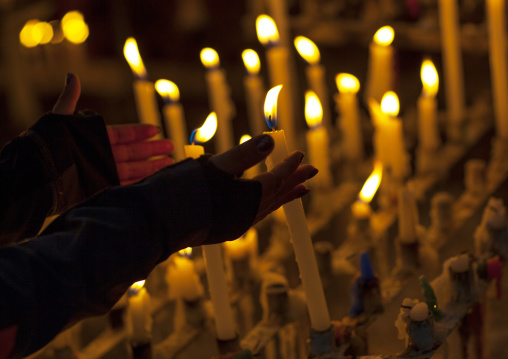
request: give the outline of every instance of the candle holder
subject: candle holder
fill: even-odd
[[[454,197],[448,193],[444,192],[438,192],[432,197],[430,214],[431,224],[428,231],[427,239],[435,248],[439,248],[443,246],[454,231],[455,227],[453,219],[453,211]]]
[[[406,349],[403,354],[413,353],[413,354],[425,352],[433,350],[435,346],[434,329],[434,320],[432,315],[429,311],[427,318],[421,321],[409,319],[406,330],[408,335],[408,344]]]
[[[152,347],[151,342],[141,342],[131,341],[132,358],[135,359],[152,359]]]
[[[241,349],[239,339],[237,335],[236,337],[231,339],[225,340],[217,339],[217,343],[218,349],[220,355],[224,355],[241,351]]]
[[[320,332],[311,329],[310,336],[310,352],[308,357],[315,359],[335,358],[339,358],[338,352],[337,352],[335,344],[335,331],[333,325],[327,330]]]
[[[267,305],[266,312],[264,315],[267,320],[272,323],[276,323],[280,325],[287,321],[288,287],[281,283],[273,283],[266,287],[266,300]]]

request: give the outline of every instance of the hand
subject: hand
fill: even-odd
[[[166,139],[162,140],[146,141],[158,133],[159,129],[155,126],[151,125],[131,124],[133,125],[125,125],[107,126],[107,131],[113,154],[115,161],[120,183],[124,185],[136,182],[150,175],[159,169],[173,163],[172,159],[168,157],[164,157],[153,159],[150,157],[157,156],[166,156],[171,154],[173,150],[173,145],[171,141]],[[74,113],[81,89],[79,77],[75,74],[69,73],[66,79],[66,85],[52,111],[53,113],[58,114],[70,115]]]
[[[262,195],[257,215],[254,222],[255,224],[282,205],[307,194],[310,190],[303,185],[303,182],[315,176],[319,172],[316,168],[308,164],[301,165],[304,155],[302,151],[294,151],[270,171],[260,174],[252,179],[261,182],[262,188]],[[262,160],[273,150],[274,144],[272,137],[268,135],[259,135],[244,143],[222,154],[210,158],[210,161],[217,167],[226,172],[234,175],[238,175]]]

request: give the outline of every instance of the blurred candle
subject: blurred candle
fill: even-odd
[[[279,119],[281,126],[285,130],[287,143],[290,150],[295,150],[297,147],[297,135],[294,121],[293,106],[292,99],[293,101],[289,60],[289,52],[287,47],[281,45],[277,27],[273,19],[266,15],[259,15],[256,20],[256,28],[258,39],[266,49],[266,57],[270,78],[271,86],[284,85],[284,90],[280,93],[279,108]]]
[[[309,153],[309,162],[320,171],[318,173],[310,182],[317,187],[325,190],[331,188],[332,184],[332,179],[330,171],[329,146],[329,137],[326,129],[322,124],[322,118],[323,116],[322,107],[316,94],[312,91],[307,91],[305,95],[305,118],[309,129],[306,134],[307,145],[307,149]]]
[[[421,69],[421,78],[423,85],[422,93],[418,100],[418,123],[419,145],[420,149],[431,152],[432,151],[436,151],[440,145],[440,140],[438,131],[437,114],[437,102],[435,97],[438,91],[439,81],[437,71],[431,60],[425,59],[422,64]]]
[[[178,87],[172,82],[168,80],[158,80],[155,84],[156,90],[163,99],[165,104],[163,110],[166,128],[169,130],[169,137],[173,142],[174,146],[173,155],[175,160],[178,161],[185,159],[184,146],[188,136],[184,118],[183,108],[180,102],[180,95]]]
[[[460,35],[459,18],[457,6],[457,0],[438,0],[440,24],[441,40],[441,45],[444,65],[445,91],[447,106],[448,117],[450,125],[455,126],[460,125],[464,118],[464,86],[462,56]]]
[[[394,31],[392,27],[388,26],[384,26],[377,31],[374,36],[369,48],[369,62],[367,82],[367,86],[364,99],[369,100],[371,97],[377,101],[381,101],[383,95],[388,91],[393,90],[394,74],[394,50],[391,45],[394,38]]]
[[[205,261],[205,265],[210,294],[215,316],[215,322],[218,340],[229,340],[236,338],[236,333],[232,310],[230,304],[226,279],[226,275],[224,269],[221,248],[221,244],[203,245],[202,247]],[[191,138],[191,145],[185,146],[185,153],[187,157],[198,158],[204,154],[204,148],[199,144],[207,141],[212,138],[217,128],[217,119],[215,113],[212,112],[201,127],[193,131]]]
[[[401,243],[414,243],[418,241],[418,235],[417,231],[419,222],[419,218],[416,201],[413,192],[405,188],[399,190],[398,215],[399,239]]]
[[[367,179],[362,188],[358,196],[358,198],[351,207],[353,218],[358,219],[364,219],[370,217],[372,210],[370,206],[370,202],[371,202],[380,185],[382,177],[383,167],[381,161],[375,161],[373,171]]]
[[[151,314],[151,300],[150,296],[144,287],[145,280],[134,283],[129,289],[128,308],[128,312],[129,324],[132,331],[132,341],[136,343],[145,343],[150,342],[152,335],[152,326],[153,320]]]
[[[203,295],[203,287],[196,272],[194,262],[190,257],[192,253],[192,248],[188,247],[188,248],[181,250],[173,255],[173,259],[168,268],[167,277],[167,282],[169,283],[170,297],[173,299],[182,298],[186,301],[190,302],[195,301]]]
[[[256,229],[250,228],[243,236],[233,241],[228,241],[223,243],[227,255],[233,260],[240,260],[244,259],[248,257],[252,260],[257,259],[258,243],[258,237]]]
[[[497,135],[499,138],[508,139],[508,78],[507,74],[506,41],[506,19],[505,0],[486,0],[487,12],[487,17],[489,40],[489,51],[491,74],[492,89],[495,115]]]
[[[216,153],[222,153],[234,147],[234,139],[232,125],[232,119],[235,114],[235,110],[230,95],[230,90],[226,80],[226,76],[224,71],[220,66],[219,56],[215,50],[211,48],[203,48],[200,54],[201,61],[207,70],[205,75],[211,109],[216,113],[218,123],[216,149]]]
[[[344,73],[339,73],[335,79],[339,93],[335,96],[335,100],[340,117],[337,122],[342,133],[342,150],[344,155],[348,160],[353,161],[362,160],[364,156],[363,141],[361,121],[358,104],[357,94],[360,88],[360,84],[357,78],[352,75]]]
[[[260,165],[262,164],[258,163],[257,164],[251,167],[244,171],[243,177],[249,179],[251,179],[255,177],[261,173]],[[251,135],[245,134],[240,139],[239,143],[241,144],[251,139]]]
[[[251,132],[255,135],[261,134],[264,130],[262,121],[263,117],[263,103],[265,90],[262,79],[259,75],[260,69],[260,61],[257,54],[254,50],[248,49],[242,52],[242,57],[247,73],[243,80],[244,86],[246,93],[246,102]]]
[[[320,53],[318,48],[313,41],[303,36],[299,36],[294,39],[294,44],[298,52],[308,65],[305,70],[307,81],[310,89],[315,92],[321,103],[323,115],[323,124],[328,131],[332,131],[330,106],[329,99],[329,93],[326,86],[325,74],[325,70],[324,66],[320,64]]]
[[[124,55],[132,70],[136,78],[133,84],[137,112],[140,123],[153,125],[161,127],[161,121],[158,107],[155,95],[155,90],[153,82],[147,80],[147,73],[140,55],[139,52],[136,40],[131,37],[126,40],[124,47]],[[156,138],[162,138],[162,134],[158,134]]]
[[[311,328],[319,332],[328,330],[332,326],[316,261],[313,247],[301,199],[297,199],[282,206],[285,214],[291,237],[299,270],[303,288],[306,295],[307,304],[311,321]],[[272,132],[266,132],[273,137],[275,143],[273,151],[267,158],[266,163],[269,171],[285,159],[288,153],[285,137],[284,130],[275,131],[277,123],[277,97],[282,86],[277,86],[270,90],[267,94],[264,107],[265,114],[265,118]]]

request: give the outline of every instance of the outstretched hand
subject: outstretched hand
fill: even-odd
[[[107,131],[113,154],[115,161],[120,183],[124,185],[136,182],[150,175],[159,169],[173,163],[172,159],[166,156],[171,154],[173,150],[173,145],[171,141],[166,139],[161,140],[147,141],[159,132],[159,128],[153,125],[137,124],[123,125],[107,126]],[[79,77],[74,74],[70,73],[67,75],[65,87],[60,96],[52,111],[53,113],[58,114],[69,115],[74,113],[81,89]],[[153,159],[152,156],[165,156]]]
[[[280,163],[271,170],[254,177],[253,180],[259,181],[262,186],[262,195],[258,211],[254,223],[257,223],[282,205],[302,196],[311,191],[303,185],[303,182],[315,176],[319,172],[316,168],[308,164],[301,165],[304,155],[302,151],[295,151],[290,154]],[[244,171],[264,159],[273,150],[274,142],[271,136],[267,135],[259,135],[244,143],[222,154],[211,157],[210,160],[215,166],[228,173],[234,175],[239,175]]]

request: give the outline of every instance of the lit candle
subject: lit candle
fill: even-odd
[[[369,100],[371,97],[377,101],[381,101],[382,96],[388,91],[393,90],[394,74],[394,50],[391,45],[394,38],[394,31],[392,27],[388,26],[384,26],[377,31],[374,36],[369,48],[369,62],[367,82],[367,86],[364,99]]]
[[[206,245],[202,247],[205,261],[205,265],[212,304],[214,309],[217,338],[220,340],[228,340],[236,338],[236,333],[232,310],[230,306],[228,291],[221,250],[221,244],[214,244],[212,245]],[[187,157],[198,158],[204,154],[204,148],[198,143],[203,143],[212,138],[217,127],[217,119],[213,111],[207,118],[203,126],[193,131],[191,138],[191,145],[185,146],[185,153]]]
[[[463,121],[464,113],[464,86],[462,56],[460,35],[459,20],[457,5],[457,0],[438,0],[439,8],[440,28],[441,36],[441,46],[443,55],[446,98],[449,122],[454,128]]]
[[[256,229],[250,228],[243,236],[233,241],[228,241],[223,243],[224,247],[229,258],[233,260],[240,260],[244,259],[248,257],[252,260],[256,260],[258,249],[258,237]]]
[[[166,127],[169,131],[169,136],[173,142],[174,146],[173,154],[175,161],[182,161],[185,157],[184,148],[186,140],[188,136],[184,118],[183,108],[180,102],[180,95],[178,87],[172,82],[168,80],[158,80],[155,84],[156,89],[163,99],[165,103],[163,110]]]
[[[211,109],[217,114],[218,126],[216,148],[217,153],[222,153],[227,151],[234,147],[234,139],[231,120],[235,114],[234,105],[231,100],[229,87],[226,81],[226,76],[224,71],[220,66],[219,56],[215,50],[211,48],[205,48],[201,50],[200,56],[202,64],[206,67],[206,81]]]
[[[313,185],[321,189],[329,189],[332,185],[332,179],[330,171],[329,146],[329,138],[326,128],[322,124],[322,120],[323,114],[321,105],[317,96],[313,91],[307,91],[305,95],[305,115],[306,121],[310,129],[306,132],[307,148],[309,155],[309,162],[319,170],[318,174],[311,180]]]
[[[301,199],[297,199],[282,206],[283,207],[292,240],[296,258],[298,265],[303,287],[305,293],[310,316],[312,329],[319,332],[328,330],[331,326],[331,322],[318,269],[303,207]],[[279,163],[283,161],[288,154],[284,131],[282,130],[275,131],[277,120],[277,97],[282,86],[278,86],[271,89],[267,94],[264,108],[266,120],[273,132],[267,132],[274,140],[275,145],[273,150],[267,158],[266,163],[269,171]]]
[[[147,80],[147,73],[138,50],[137,44],[135,39],[131,37],[126,40],[124,47],[124,55],[130,66],[136,78],[133,84],[137,112],[140,123],[154,125],[160,127],[161,125],[161,121],[158,107],[155,95],[155,90],[153,82]],[[156,138],[162,138],[162,134],[158,134]]]
[[[416,201],[413,192],[405,188],[404,188],[399,191],[398,214],[399,239],[401,243],[414,243],[418,241],[418,235],[417,230],[419,222],[419,218]]]
[[[505,0],[486,0],[487,10],[487,20],[489,31],[489,53],[490,57],[492,89],[497,133],[498,137],[504,139],[508,139],[508,78],[507,74],[506,41],[506,27]]]
[[[357,94],[360,88],[360,84],[357,78],[351,74],[341,73],[336,76],[336,82],[339,93],[335,96],[335,100],[340,117],[337,122],[342,134],[342,152],[345,158],[351,161],[357,161],[363,159],[364,155],[361,119],[358,104]]]
[[[284,89],[281,93],[278,107],[279,115],[279,121],[286,134],[286,138],[290,151],[298,148],[297,143],[296,130],[294,120],[292,99],[294,98],[292,93],[293,89],[291,81],[288,48],[281,45],[278,31],[275,23],[272,18],[266,15],[259,15],[256,20],[256,28],[258,39],[266,48],[266,56],[270,79],[271,86],[283,85]]]
[[[370,202],[371,202],[380,185],[382,177],[383,167],[381,161],[375,161],[373,171],[367,179],[364,184],[358,196],[358,198],[351,207],[353,218],[358,219],[365,219],[371,216],[372,210],[370,206]]]
[[[437,102],[435,97],[438,91],[439,81],[437,70],[431,60],[425,59],[422,64],[421,69],[421,78],[423,85],[422,93],[418,100],[418,122],[419,144],[420,149],[431,152],[437,150],[440,145],[440,140],[438,131],[437,116]]]
[[[310,89],[315,92],[322,105],[323,111],[323,124],[328,131],[332,131],[329,97],[329,93],[326,86],[324,66],[320,64],[320,53],[318,48],[313,41],[303,36],[299,36],[294,39],[294,44],[298,52],[308,65],[305,70],[307,81]]]
[[[261,173],[260,165],[262,164],[258,163],[257,164],[251,167],[244,171],[243,177],[249,179],[251,179],[255,177]],[[251,135],[245,134],[240,139],[239,143],[241,144],[251,139]]]
[[[259,75],[260,69],[260,61],[257,54],[254,50],[248,49],[242,52],[242,57],[247,73],[243,80],[244,86],[246,93],[246,103],[250,125],[250,128],[253,134],[257,135],[263,133],[263,126],[262,124],[263,114],[262,110],[265,90],[262,79]]]
[[[128,323],[131,329],[132,341],[136,343],[146,343],[151,341],[152,325],[153,322],[151,314],[151,299],[144,285],[145,281],[143,280],[135,283],[129,288],[128,309],[128,316],[129,320]]]
[[[190,257],[192,253],[192,248],[188,247],[188,248],[181,250],[173,255],[168,270],[166,278],[169,284],[170,296],[171,299],[182,298],[189,302],[195,301],[203,295],[203,289],[199,277],[196,272],[194,263]]]

